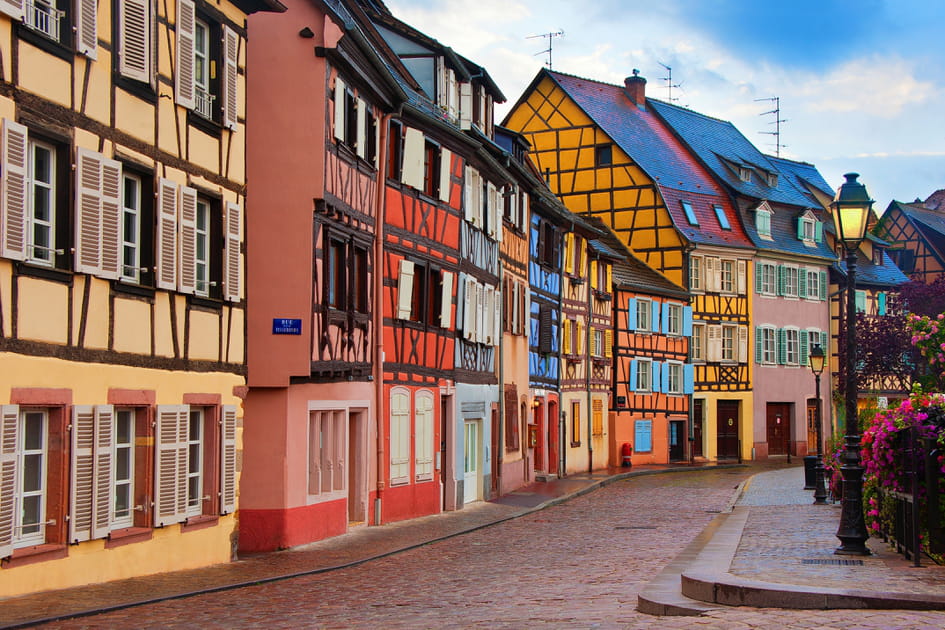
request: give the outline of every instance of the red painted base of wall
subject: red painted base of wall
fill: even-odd
[[[383,496],[383,504],[381,510],[382,522],[386,523],[414,518],[439,513],[441,501],[439,481],[434,481],[391,487],[386,490]]]
[[[346,533],[348,521],[346,498],[334,501],[288,509],[241,509],[238,514],[239,522],[239,550],[243,552],[258,552],[279,550]]]

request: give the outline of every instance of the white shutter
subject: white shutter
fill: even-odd
[[[444,108],[446,107],[447,99],[447,69],[445,65],[444,57],[438,55],[435,59],[435,74],[436,104]]]
[[[177,104],[192,110],[195,105],[194,57],[195,6],[193,0],[177,0],[176,39],[177,43],[176,52],[177,71],[175,77],[175,96]]]
[[[367,103],[359,97],[356,102],[357,106],[356,154],[363,159],[366,157],[366,125]]]
[[[239,35],[224,24],[223,29],[223,52],[222,111],[223,126],[231,130],[236,130],[238,123],[238,108],[239,104],[238,93],[238,63]]]
[[[465,167],[464,192],[464,218],[467,222],[472,223],[474,219],[473,208],[473,192],[476,173],[475,169],[468,165]]]
[[[430,476],[433,472],[433,419],[432,410],[433,406],[432,395],[428,392],[421,392],[415,396],[415,476],[418,478]]]
[[[503,295],[500,288],[496,287],[494,290],[493,299],[493,314],[492,319],[493,323],[492,332],[492,345],[499,346],[502,333],[502,297]]]
[[[475,286],[474,308],[475,316],[475,323],[474,340],[479,343],[484,343],[487,336],[485,327],[486,323],[487,294],[485,286],[476,281]]]
[[[450,150],[442,147],[441,151],[440,166],[439,199],[447,204],[450,200],[451,186],[451,164],[452,154]]]
[[[196,230],[197,196],[196,189],[183,185],[180,189],[180,201],[178,219],[178,225],[180,242],[179,249],[179,265],[178,290],[183,293],[194,294],[196,287]]]
[[[738,260],[736,264],[737,266],[737,282],[736,289],[738,294],[743,295],[747,292],[747,262],[743,260]]]
[[[108,535],[113,516],[114,504],[112,500],[112,469],[113,465],[112,456],[114,445],[114,409],[112,405],[100,405],[95,407],[94,420],[94,435],[95,445],[94,452],[91,533],[93,539],[103,538]]]
[[[0,200],[0,256],[22,261],[26,256],[26,232],[28,152],[27,127],[7,119],[3,119],[2,134],[2,147],[0,147]]]
[[[458,114],[457,83],[455,73],[452,69],[447,69],[447,110],[449,118],[453,121],[457,120]]]
[[[722,352],[722,327],[719,325],[709,325],[707,328],[708,343],[707,341],[707,357],[709,362],[717,362],[721,360]]]
[[[401,479],[409,475],[409,397],[406,393],[396,392],[391,395],[391,411],[390,460],[390,479]]]
[[[462,297],[463,301],[463,338],[468,341],[473,341],[475,332],[475,302],[476,284],[474,279],[469,276],[463,276],[461,279],[461,285],[463,288],[463,293]]]
[[[471,125],[473,95],[472,94],[472,83],[461,82],[459,87],[460,89],[460,110],[459,121],[461,129],[469,129]]]
[[[97,4],[96,0],[77,0],[76,5],[77,15],[75,20],[76,34],[76,48],[79,53],[87,56],[92,59],[97,59]]]
[[[529,195],[527,192],[522,195],[521,204],[521,216],[519,225],[520,229],[527,232],[530,218],[529,215]]]
[[[236,508],[236,466],[237,454],[236,450],[237,416],[236,405],[224,405],[222,409],[221,424],[221,449],[220,460],[221,464],[220,479],[220,514],[226,514],[234,512]]]
[[[719,259],[714,257],[705,257],[705,289],[709,292],[715,292],[719,291],[720,283],[720,276]]]
[[[491,182],[487,182],[487,198],[486,202],[487,206],[488,229],[488,233],[492,238],[497,238],[497,233],[501,233],[501,230],[496,223],[501,219],[497,211],[498,207],[497,198],[497,187]]]
[[[101,270],[101,224],[102,218],[101,203],[102,181],[101,183],[103,157],[99,154],[79,147],[76,153],[76,186],[75,257],[74,264],[77,272],[95,274]]]
[[[119,29],[118,40],[119,72],[122,76],[144,82],[150,82],[151,78],[152,56],[152,33],[151,24],[152,14],[149,0],[126,0],[119,3]]]
[[[15,496],[18,473],[18,461],[16,448],[19,413],[18,405],[0,405],[0,558],[12,555],[15,521]]]
[[[399,265],[398,295],[397,318],[405,320],[410,319],[412,309],[413,297],[414,271],[414,262],[402,258]]]
[[[177,254],[178,186],[174,181],[161,178],[158,183],[157,235],[156,240],[157,245],[156,260],[156,286],[161,289],[176,290],[177,286]]]
[[[91,539],[93,505],[94,469],[95,420],[93,407],[89,405],[75,405],[73,408],[71,434],[71,475],[69,529],[69,542],[74,543]]]
[[[749,334],[749,328],[745,325],[740,325],[738,328],[738,361],[741,363],[749,363],[749,344],[748,340]]]
[[[102,159],[102,224],[101,249],[101,276],[107,278],[116,280],[122,273],[122,166],[120,162],[108,159]]]
[[[343,142],[345,137],[345,104],[346,90],[345,83],[339,75],[335,78],[334,99],[334,136],[339,142]]]
[[[225,264],[224,277],[224,298],[229,301],[239,302],[242,288],[242,268],[240,254],[241,241],[240,237],[241,229],[241,206],[234,203],[227,203],[227,209],[225,221],[225,227],[224,260]]]
[[[494,310],[496,295],[495,287],[490,285],[483,285],[483,295],[484,301],[482,307],[482,331],[481,335],[483,343],[488,345],[492,345],[497,343],[496,337],[494,336],[495,324]]]
[[[4,13],[10,16],[15,20],[21,20],[23,16],[23,0],[0,0],[0,12]]]
[[[404,156],[402,174],[402,182],[418,190],[423,190],[424,184],[424,136],[421,130],[407,127],[405,131]]]
[[[441,298],[440,326],[444,328],[451,328],[452,299],[452,294],[454,274],[452,272],[442,271],[441,276],[442,287]]]
[[[187,494],[188,434],[189,405],[158,405],[156,412],[155,444],[156,448],[154,503],[154,527],[160,527],[186,520]]]

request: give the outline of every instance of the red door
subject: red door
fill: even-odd
[[[536,434],[536,438],[534,448],[534,470],[537,472],[545,472],[544,457],[544,444],[543,446],[544,434],[543,428],[544,420],[544,404],[539,404],[534,411],[534,421]]]
[[[769,455],[784,455],[788,454],[790,446],[790,410],[787,404],[779,403],[768,403],[766,407],[766,432]]]
[[[548,408],[548,444],[549,442],[548,454],[549,458],[547,468],[547,472],[560,475],[562,471],[558,471],[558,466],[559,456],[558,452],[559,438],[558,408],[557,401],[549,401]]]

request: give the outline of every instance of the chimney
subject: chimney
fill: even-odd
[[[629,77],[625,78],[625,93],[629,100],[641,109],[645,109],[645,91],[646,79],[639,76],[639,69],[633,69],[633,75]]]

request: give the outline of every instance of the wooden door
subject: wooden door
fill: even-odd
[[[807,453],[816,455],[818,451],[817,437],[818,407],[818,399],[808,399],[806,408],[807,428]]]
[[[717,459],[737,459],[739,455],[739,401],[727,400],[718,400],[717,405]]]
[[[464,482],[463,491],[465,504],[479,500],[480,473],[479,458],[480,451],[479,444],[479,422],[466,420],[464,424]]]
[[[548,406],[547,422],[548,444],[548,463],[546,469],[547,472],[560,475],[564,472],[558,470],[559,464],[559,433],[558,408],[557,401],[549,401]]]
[[[534,411],[534,422],[536,434],[536,438],[534,448],[534,470],[537,472],[543,472],[546,470],[544,460],[544,454],[545,450],[543,442],[544,440],[544,433],[543,429],[544,421],[544,404],[539,404]]]
[[[692,445],[693,457],[703,457],[703,433],[704,411],[704,399],[693,399],[693,434],[694,440]]]
[[[682,420],[672,420],[669,424],[669,459],[671,462],[676,461],[681,461],[685,460],[685,443],[687,439],[685,428],[686,422]]]
[[[790,409],[788,405],[783,403],[768,403],[766,407],[766,431],[769,455],[787,455],[790,447]]]

